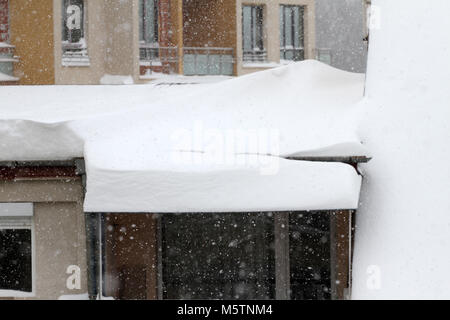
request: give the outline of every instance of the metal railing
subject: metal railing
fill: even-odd
[[[148,72],[153,73],[155,67],[161,67],[161,72],[166,74],[177,73],[178,71],[179,56],[178,53],[178,47],[160,47],[152,45],[146,44],[141,44],[139,49],[140,57],[140,62],[141,66],[145,66],[149,67]]]
[[[331,49],[325,48],[318,48],[314,49],[314,55],[315,59],[324,63],[331,65],[333,61],[333,57]]]
[[[86,46],[82,43],[76,43],[62,42],[62,66],[88,66],[90,62]]]
[[[265,50],[244,50],[243,53],[243,62],[263,62],[267,61],[267,51]]]
[[[284,47],[280,48],[280,59],[285,60],[297,61],[301,61],[305,59],[305,52],[304,48],[293,48]]]
[[[178,47],[159,47],[152,45],[146,45],[140,44],[140,65],[144,67],[148,67],[147,72],[151,74],[154,72],[161,72],[166,74],[177,73],[179,61],[182,59],[183,63],[183,75],[234,75],[234,48],[216,47],[184,47],[182,51],[183,57],[180,57]]]
[[[225,47],[185,47],[183,50],[184,75],[234,75],[234,49]]]

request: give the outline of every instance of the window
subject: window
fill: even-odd
[[[153,60],[158,59],[159,55],[159,7],[158,0],[140,0],[139,7],[139,30],[140,50],[141,60]]]
[[[86,23],[85,14],[86,10],[84,0],[63,0],[62,13],[62,39],[63,61],[63,65],[72,65],[79,66],[88,65],[89,61],[87,53],[87,44],[85,34],[85,27]]]
[[[159,28],[158,24],[159,18],[158,0],[140,0],[139,12],[140,18],[140,41],[147,44],[153,44],[157,45],[159,38]]]
[[[8,0],[0,0],[0,42],[8,42],[9,38],[9,15]]]
[[[243,58],[244,62],[265,61],[267,56],[264,44],[263,14],[263,6],[243,6],[242,26],[243,38]]]
[[[283,60],[288,60],[299,61],[304,60],[304,11],[304,7],[302,6],[280,5],[280,58]]]
[[[0,203],[0,292],[6,292],[6,295],[15,296],[15,291],[32,293],[32,217],[33,211],[32,204],[22,204]]]
[[[273,244],[274,240],[273,225],[273,215],[265,213],[256,214],[247,213],[205,214],[162,215],[162,244],[163,298],[168,299],[269,299],[274,298],[275,274],[275,258]]]
[[[317,300],[345,298],[349,285],[349,264],[351,232],[351,213],[347,211],[337,212],[288,212],[266,213],[200,213],[178,214],[108,214],[103,216],[102,262],[103,270],[103,296],[111,296],[117,299],[302,299]]]

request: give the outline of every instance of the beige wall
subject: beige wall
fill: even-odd
[[[15,76],[20,77],[19,84],[30,85],[47,85],[54,84],[53,43],[53,19],[51,14],[53,9],[53,5],[52,0],[14,0],[9,2],[10,8],[10,21],[11,43],[16,46],[15,54],[20,57],[19,61],[14,67]]]
[[[71,66],[62,66],[62,49],[61,45],[62,31],[62,0],[54,0],[54,8],[55,74],[56,84],[99,84],[102,77],[107,74],[127,76],[132,75],[136,81],[139,75],[139,48],[138,0],[86,0],[86,36],[90,65],[81,67]]]
[[[306,6],[305,19],[305,58],[310,59],[314,57],[313,50],[315,42],[315,11],[314,0],[236,0],[236,6],[237,18],[236,22],[237,28],[237,74],[241,75],[270,68],[270,64],[280,63],[280,47],[279,6],[283,4],[290,5],[302,5]],[[242,49],[242,6],[247,4],[258,5],[264,5],[264,26],[265,46],[267,49],[268,61],[268,67],[255,68],[253,67],[247,67],[243,64],[242,59],[243,54]]]
[[[83,191],[80,179],[50,180],[33,179],[35,180],[0,181],[0,202],[34,202],[34,208],[33,227],[34,231],[33,246],[33,286],[35,295],[34,299],[56,299],[62,295],[67,295],[87,293],[86,256],[86,245],[83,207],[82,206]],[[69,265],[78,265],[81,270],[81,290],[69,290],[66,286],[67,275],[66,271]]]
[[[137,76],[139,71],[139,22],[138,0],[108,0],[105,4],[106,34],[103,38],[107,41],[106,64],[105,68],[107,73],[117,75],[133,75]]]

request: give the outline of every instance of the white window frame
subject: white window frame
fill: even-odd
[[[35,285],[36,279],[36,272],[35,265],[36,267],[35,240],[34,208],[33,203],[0,203],[0,230],[31,230],[31,262],[32,266],[31,275],[31,282],[32,292],[19,292],[12,290],[6,290],[0,289],[0,297],[3,298],[24,298],[35,297],[36,293],[36,289]]]

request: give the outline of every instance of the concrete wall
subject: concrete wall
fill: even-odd
[[[270,68],[270,64],[266,67],[262,66],[257,68],[244,65],[242,59],[243,55],[242,44],[242,6],[247,4],[260,5],[264,5],[264,18],[265,46],[267,50],[268,57],[267,62],[272,63],[280,63],[280,36],[279,13],[279,8],[281,4],[294,5],[301,5],[306,6],[305,15],[305,59],[314,58],[313,51],[315,44],[315,0],[236,0],[237,11],[236,9],[237,17],[236,23],[237,37],[237,74],[241,75]]]
[[[33,258],[33,286],[35,295],[34,299],[56,299],[62,295],[87,293],[86,256],[86,245],[84,221],[84,215],[82,205],[83,191],[80,179],[75,178],[60,180],[36,180],[0,181],[0,202],[34,202],[34,208],[33,227],[34,231]],[[66,270],[69,265],[78,265],[81,270],[81,290],[69,290],[66,286],[67,275]]]
[[[364,73],[366,69],[367,52],[366,45],[363,40],[366,34],[365,20],[366,0],[316,0],[316,48],[326,48],[331,49],[332,61],[332,66],[348,71]]]
[[[104,38],[106,42],[106,62],[105,69],[106,73],[116,75],[137,75],[139,70],[139,27],[138,0],[109,0],[104,3],[106,30],[106,34]]]
[[[54,51],[53,18],[52,14],[53,8],[53,0],[14,0],[10,2],[10,26],[11,44],[16,46],[15,54],[20,57],[19,63],[15,64],[15,76],[20,78],[19,83],[28,85],[37,84],[55,84],[54,69]]]

